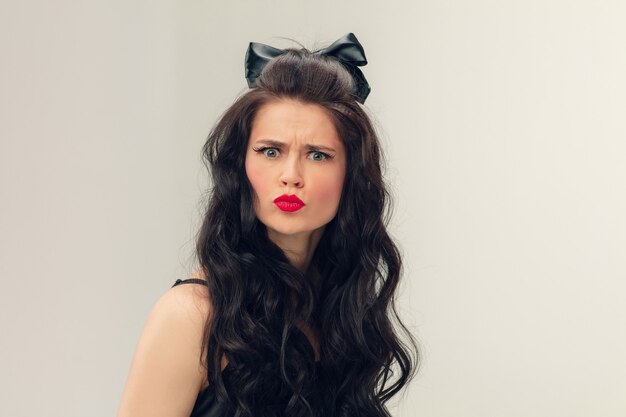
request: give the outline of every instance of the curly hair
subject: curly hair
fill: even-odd
[[[384,404],[410,381],[417,369],[418,353],[416,342],[398,316],[394,303],[402,267],[400,253],[386,230],[389,214],[389,194],[383,181],[379,141],[368,115],[351,94],[353,80],[349,72],[337,61],[304,49],[289,49],[268,63],[252,88],[240,97],[222,116],[209,135],[203,149],[203,157],[213,180],[206,211],[197,240],[196,256],[207,279],[212,312],[205,328],[203,363],[218,398],[237,417],[273,415],[301,416],[390,416]],[[301,272],[289,263],[283,251],[268,238],[265,226],[257,219],[253,206],[253,192],[244,169],[246,149],[255,114],[265,104],[284,98],[322,106],[332,119],[346,150],[347,170],[337,214],[326,226],[306,272]],[[313,349],[297,325],[303,323],[311,324],[318,331],[321,363],[316,367]],[[226,379],[221,370],[221,358],[226,355],[231,371]]]

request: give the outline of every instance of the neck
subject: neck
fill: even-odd
[[[268,229],[268,238],[280,247],[289,261],[289,263],[304,273],[308,269],[314,252],[323,233],[323,227],[310,232],[292,235],[282,235]]]

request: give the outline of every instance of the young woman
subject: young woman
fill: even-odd
[[[154,306],[138,345],[120,408],[118,417],[201,416],[389,416],[384,404],[412,378],[417,362],[415,343],[397,316],[393,302],[401,271],[401,258],[385,227],[388,194],[383,183],[379,144],[373,127],[362,105],[370,89],[358,66],[366,64],[363,49],[353,34],[348,34],[327,48],[313,52],[303,49],[280,50],[251,42],[246,59],[247,80],[251,88],[226,111],[208,137],[204,150],[213,185],[204,221],[197,241],[198,273],[189,280],[179,281]]]

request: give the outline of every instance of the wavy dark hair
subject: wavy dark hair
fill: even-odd
[[[304,49],[290,49],[268,63],[252,88],[242,95],[222,116],[210,134],[203,149],[205,161],[212,177],[206,212],[198,235],[196,255],[207,279],[212,312],[206,324],[203,350],[209,383],[214,386],[217,398],[236,417],[275,415],[294,416],[390,416],[385,403],[402,389],[416,373],[419,354],[415,340],[399,318],[393,302],[401,273],[401,255],[386,229],[389,213],[389,194],[383,182],[379,141],[368,115],[351,94],[354,79],[340,62]],[[265,226],[256,218],[253,203],[254,194],[245,172],[246,147],[256,112],[264,105],[279,100],[293,100],[322,106],[331,117],[346,149],[347,170],[337,214],[326,226],[306,272],[301,272],[289,263],[283,251],[268,238]],[[315,329],[320,345],[321,363],[316,367],[313,348],[300,330],[303,323]],[[220,372],[222,355],[229,360],[230,373]]]

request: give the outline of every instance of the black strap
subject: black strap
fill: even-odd
[[[206,281],[201,279],[190,278],[185,280],[177,279],[172,288],[180,284],[201,284],[206,286],[208,285]]]

